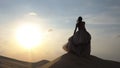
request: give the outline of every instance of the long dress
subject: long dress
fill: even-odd
[[[74,53],[75,54],[79,56],[89,56],[91,51],[91,36],[85,29],[81,29],[74,34],[74,35],[69,38],[68,43],[63,46],[63,49],[67,51],[68,52]]]

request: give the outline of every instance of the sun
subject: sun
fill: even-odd
[[[31,24],[25,24],[20,26],[19,26],[16,31],[16,38],[19,43],[19,44],[28,49],[30,49],[38,45],[40,45],[40,44],[42,41],[42,32],[41,34],[40,29],[37,25]]]

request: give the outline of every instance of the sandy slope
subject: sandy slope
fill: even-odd
[[[17,60],[12,58],[1,56],[0,57],[0,68],[36,68],[40,67],[45,64],[49,62],[48,60],[42,60],[38,62],[28,62]]]
[[[46,64],[41,68],[120,68],[120,63],[118,62],[108,60],[104,60],[96,57],[95,56],[91,56],[88,58],[83,57],[79,57],[75,55],[68,53],[64,55]]]

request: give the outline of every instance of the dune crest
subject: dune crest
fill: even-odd
[[[42,68],[120,68],[120,63],[118,62],[108,60],[104,60],[102,59],[91,55],[88,59],[88,57],[84,58],[86,57],[79,57],[70,53],[66,53],[68,54],[65,54],[62,56],[44,65]]]

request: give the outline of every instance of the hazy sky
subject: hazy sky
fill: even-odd
[[[104,59],[108,59],[118,61],[120,61],[120,13],[120,0],[0,0],[0,55],[2,55],[26,61],[38,61],[44,59],[52,60],[61,55],[65,53],[65,52],[62,48],[62,47],[67,41],[67,40],[72,34],[75,26],[76,20],[78,16],[82,16],[84,20],[86,23],[87,30],[89,31],[92,36],[92,55],[94,55],[100,57]],[[44,38],[44,42],[39,46],[31,50],[33,51],[31,52],[25,49],[20,46],[19,45],[14,38],[14,34],[17,27],[20,25],[29,22],[38,24],[41,29],[42,34],[46,34]]]

